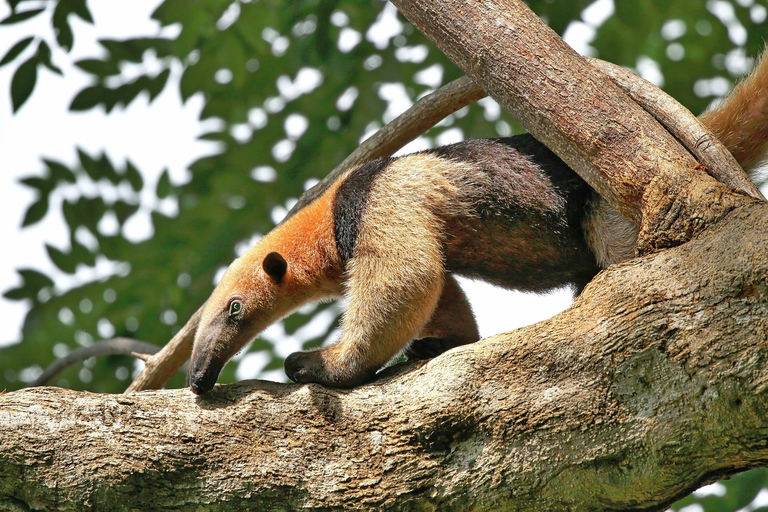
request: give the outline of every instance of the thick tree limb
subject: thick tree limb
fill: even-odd
[[[588,61],[609,77],[637,103],[653,116],[693,154],[712,176],[734,189],[743,191],[755,198],[765,200],[764,196],[728,150],[704,124],[682,105],[659,88],[624,68],[598,59],[589,58]]]
[[[768,206],[737,197],[742,206],[692,242],[602,272],[568,311],[546,322],[451,351],[423,365],[390,370],[374,383],[350,390],[256,382],[220,386],[201,398],[184,389],[108,396],[50,388],[34,388],[0,396],[0,508],[47,510],[222,510],[365,509],[388,510],[658,510],[695,487],[731,473],[768,462],[765,439],[768,434],[768,279]],[[734,195],[713,181],[711,193]]]

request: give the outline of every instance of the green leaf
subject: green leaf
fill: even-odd
[[[49,277],[36,270],[26,268],[17,270],[22,277],[23,283],[20,287],[8,291],[4,293],[5,297],[12,300],[35,299],[40,290],[46,288],[53,287],[54,283]]]
[[[86,0],[71,0],[71,8],[72,12],[83,20],[91,24],[95,23],[92,15],[87,6]]]
[[[56,181],[61,181],[69,183],[76,183],[76,174],[62,164],[56,161],[44,158],[43,161],[47,166],[51,178]]]
[[[113,209],[118,221],[121,225],[123,224],[133,215],[139,210],[139,204],[132,204],[121,200],[117,200],[113,206]]]
[[[71,253],[73,258],[79,263],[83,263],[89,266],[93,266],[95,263],[95,255],[86,247],[82,244],[77,241],[73,235],[70,239],[71,247],[72,245]]]
[[[34,36],[30,36],[20,41],[13,46],[3,57],[0,61],[0,67],[14,60],[19,54],[25,50],[34,39]]]
[[[154,100],[162,91],[166,84],[170,74],[170,69],[166,69],[163,71],[154,78],[150,80],[147,88],[150,94],[150,101]]]
[[[119,74],[119,68],[114,61],[104,61],[96,59],[84,59],[74,63],[77,67],[90,74],[102,77]]]
[[[83,149],[78,148],[77,153],[82,167],[88,176],[95,182],[99,181],[103,177],[105,177],[103,169],[99,161],[93,158],[82,150]]]
[[[108,158],[105,153],[102,153],[99,158],[95,160],[96,164],[97,164],[100,171],[101,176],[106,178],[113,184],[118,185],[121,179],[111,162]]]
[[[45,244],[46,250],[51,261],[62,271],[68,274],[74,274],[76,267],[77,261],[73,258],[71,254],[68,254],[49,244]]]
[[[47,213],[49,206],[48,198],[47,197],[41,197],[36,201],[30,205],[26,212],[22,224],[22,228],[39,222]]]
[[[78,93],[69,105],[69,110],[74,111],[84,111],[93,108],[103,101],[105,96],[104,92],[108,89],[98,85],[84,88]]]
[[[71,50],[74,40],[74,36],[71,27],[68,22],[67,18],[71,12],[71,2],[63,1],[60,0],[56,7],[52,18],[52,22],[56,35],[57,41],[61,47],[67,51]]]
[[[52,59],[50,48],[45,41],[41,41],[38,48],[37,57],[38,63],[45,65],[49,69],[54,72],[60,75],[64,75],[63,74],[62,70],[53,64]]]
[[[42,193],[46,195],[52,190],[55,184],[50,180],[36,176],[31,176],[24,178],[20,179],[19,182]]]
[[[12,14],[0,21],[0,25],[5,25],[19,23],[37,15],[44,11],[46,9],[42,8],[40,9],[34,9],[17,13]]]
[[[20,301],[32,297],[27,291],[24,287],[18,287],[5,291],[2,296],[9,300]]]
[[[14,114],[25,103],[34,89],[37,77],[37,61],[35,57],[32,57],[19,66],[13,76],[11,83],[11,96]]]
[[[158,198],[163,199],[167,197],[171,194],[172,189],[172,185],[170,180],[169,173],[166,168],[159,177],[156,189],[156,194]]]
[[[143,186],[143,179],[139,171],[130,160],[126,162],[125,176],[134,191],[138,192],[142,190]]]

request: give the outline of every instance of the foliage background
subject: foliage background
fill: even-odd
[[[164,0],[151,16],[165,29],[156,36],[99,40],[103,52],[73,63],[91,79],[71,100],[70,111],[115,111],[141,97],[156,98],[165,88],[177,88],[183,99],[202,97],[201,120],[215,120],[202,139],[215,143],[215,152],[192,163],[185,180],[173,180],[166,170],[155,183],[131,161],[113,161],[104,154],[78,150],[78,162],[60,162],[46,157],[46,140],[39,140],[42,170],[32,168],[20,184],[34,191],[36,199],[26,209],[22,226],[32,226],[53,215],[64,219],[69,243],[65,248],[46,243],[45,249],[57,272],[20,267],[21,285],[3,292],[6,298],[29,304],[20,342],[0,349],[0,389],[15,390],[33,379],[45,365],[71,350],[109,336],[123,336],[164,344],[206,298],[218,272],[259,235],[267,232],[305,188],[338,164],[364,136],[399,113],[388,108],[387,89],[399,83],[411,102],[462,73],[388,4],[377,0],[316,0],[296,2],[281,0]],[[766,0],[703,1],[669,0],[598,1],[578,0],[531,0],[527,3],[560,34],[578,32],[593,38],[581,51],[634,69],[659,84],[694,112],[700,112],[751,64],[748,57],[758,54],[768,33]],[[35,100],[35,84],[40,73],[64,73],[56,57],[71,50],[80,22],[96,23],[86,0],[5,0],[10,12],[0,25],[19,27],[44,18],[50,30],[44,34],[32,29],[13,46],[0,49],[0,65],[14,69],[8,97],[14,111]],[[523,131],[515,121],[486,101],[457,113],[428,133],[421,145],[466,137],[500,136]],[[57,385],[100,392],[120,392],[128,385],[135,365],[129,357],[111,355],[71,369],[59,376]],[[705,497],[688,497],[674,508],[735,511],[749,505],[766,482],[765,470],[741,474]],[[300,311],[282,322],[286,333],[294,334],[315,318],[311,334],[301,337],[305,348],[324,342],[335,329],[336,305],[322,305]],[[135,214],[150,210],[153,236],[136,244],[123,228]],[[264,355],[264,372],[281,369],[283,360],[269,341],[259,339],[247,351]],[[111,269],[96,279],[75,281],[65,279],[84,267],[105,266]],[[237,364],[226,366],[220,381],[234,381]],[[184,377],[179,375],[169,385],[182,387]]]

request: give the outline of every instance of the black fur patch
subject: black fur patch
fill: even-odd
[[[389,165],[392,160],[380,158],[367,163],[355,169],[340,186],[334,201],[334,228],[336,245],[340,255],[345,262],[353,257],[358,235],[372,186],[377,176]]]

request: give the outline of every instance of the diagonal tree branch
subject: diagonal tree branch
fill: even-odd
[[[41,386],[46,384],[68,367],[74,365],[92,357],[99,357],[107,355],[129,355],[137,357],[141,356],[146,358],[156,353],[161,349],[159,346],[138,340],[120,337],[100,341],[90,346],[80,348],[71,352],[65,356],[58,359],[48,366],[30,386]]]

